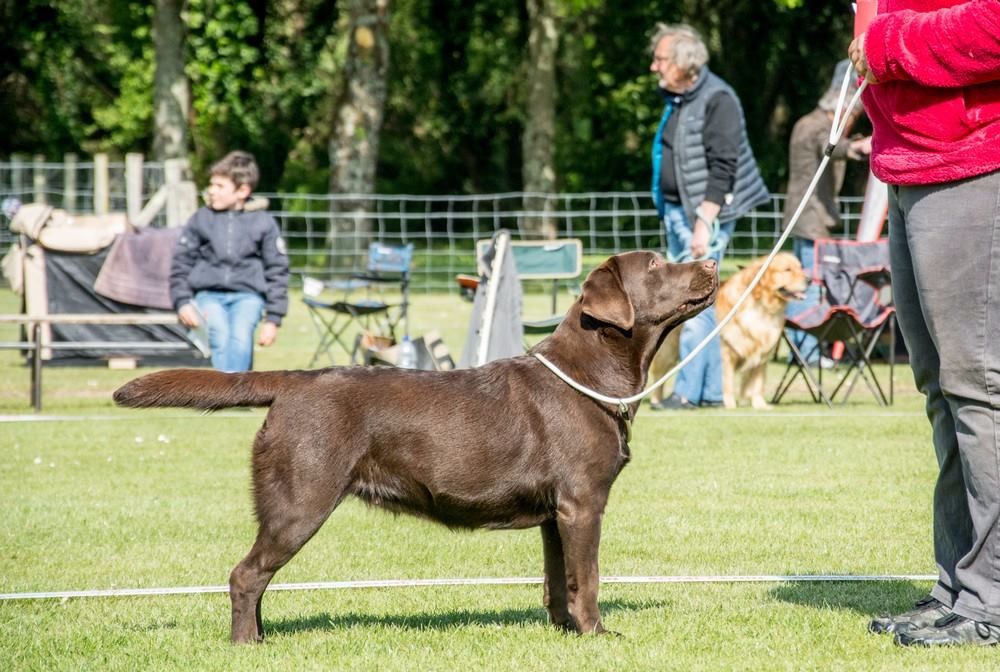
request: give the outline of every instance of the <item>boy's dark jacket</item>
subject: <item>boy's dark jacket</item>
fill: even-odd
[[[175,309],[193,301],[194,293],[204,290],[229,292],[244,291],[258,293],[265,298],[266,320],[279,325],[287,310],[288,257],[277,223],[264,209],[267,203],[259,199],[249,202],[244,210],[215,211],[206,207],[200,208],[188,221],[175,249],[170,276],[171,299]]]

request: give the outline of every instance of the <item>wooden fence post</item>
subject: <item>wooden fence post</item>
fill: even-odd
[[[127,153],[125,159],[126,208],[128,221],[134,223],[138,218],[143,206],[143,169],[144,159],[142,153]]]
[[[68,153],[64,155],[64,169],[63,186],[64,190],[63,201],[63,206],[66,211],[71,214],[76,213],[77,203],[77,155],[74,153]]]
[[[44,164],[45,159],[43,155],[37,154],[33,156],[33,200],[37,203],[46,203],[47,182]]]
[[[110,189],[109,166],[109,159],[107,153],[99,153],[94,155],[94,177],[93,181],[94,195],[94,201],[93,206],[94,214],[101,215],[107,214],[110,210]]]
[[[166,219],[168,228],[183,226],[197,208],[197,191],[194,183],[186,179],[186,174],[188,170],[188,163],[186,159],[167,159],[164,163],[164,169],[166,192]]]

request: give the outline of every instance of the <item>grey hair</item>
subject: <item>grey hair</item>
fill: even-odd
[[[858,88],[857,78],[857,74],[848,59],[843,59],[836,64],[833,77],[827,90],[820,99],[817,106],[824,111],[831,112],[836,109],[839,98],[842,82],[849,67],[851,72],[846,95],[846,101],[848,103]]]
[[[707,64],[709,57],[708,51],[704,41],[696,29],[686,24],[671,24],[657,23],[650,42],[650,52],[655,54],[656,47],[663,38],[674,37],[670,45],[670,58],[673,63],[690,76],[696,76],[703,66]]]
[[[827,90],[818,102],[818,107],[825,112],[832,112],[836,109],[839,98],[839,89],[834,89],[832,88]]]

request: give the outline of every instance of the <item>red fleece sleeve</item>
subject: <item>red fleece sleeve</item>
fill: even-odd
[[[928,12],[905,10],[879,15],[870,25],[865,38],[865,53],[869,68],[879,81],[910,80],[929,87],[962,87],[1000,79],[1000,0],[972,0],[967,3]]]

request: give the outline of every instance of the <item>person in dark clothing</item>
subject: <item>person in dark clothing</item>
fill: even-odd
[[[272,344],[287,308],[288,261],[286,248],[276,221],[265,211],[266,201],[250,200],[259,177],[259,171],[253,155],[235,150],[212,166],[206,207],[199,209],[188,221],[175,249],[170,276],[171,298],[181,323],[192,329],[207,325],[212,366],[227,373],[251,369],[254,332],[263,312],[265,319],[258,342],[264,347]]]
[[[768,191],[760,175],[748,141],[741,105],[734,89],[707,68],[708,51],[700,35],[691,26],[658,24],[651,40],[652,62],[649,69],[657,75],[660,94],[666,102],[652,147],[652,196],[665,229],[671,261],[712,258],[721,265],[723,253],[729,242],[737,219],[769,199]],[[721,353],[717,337],[679,373],[672,394],[653,408],[682,409],[722,405]],[[683,324],[679,351],[682,358],[692,351],[715,326],[715,310],[707,310]]]

